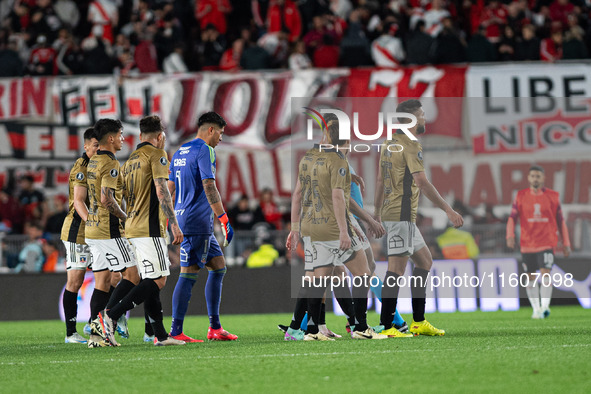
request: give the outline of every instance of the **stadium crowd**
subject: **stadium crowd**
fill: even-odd
[[[302,69],[311,67],[360,66],[392,67],[401,64],[437,64],[499,61],[581,59],[587,58],[591,47],[590,1],[581,0],[389,0],[173,0],[3,0],[0,4],[0,76],[98,74],[118,73],[124,75],[162,71],[168,73],[204,70],[234,71],[279,68]]]

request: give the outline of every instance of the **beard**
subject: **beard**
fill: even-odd
[[[426,131],[425,125],[418,125],[416,131],[418,135],[424,134]]]

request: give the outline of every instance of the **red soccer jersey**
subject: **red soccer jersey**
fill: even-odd
[[[544,188],[537,192],[532,192],[530,188],[519,191],[513,203],[510,220],[516,221],[519,220],[521,224],[521,231],[520,244],[522,253],[534,253],[549,249],[556,247],[558,240],[558,232],[559,228],[564,222],[559,199],[559,193],[550,189]],[[563,242],[568,246],[568,235],[566,235]],[[512,236],[511,231],[508,225],[508,236]]]

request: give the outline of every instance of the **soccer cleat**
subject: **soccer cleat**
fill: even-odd
[[[122,338],[127,339],[129,338],[128,321],[126,316],[124,315],[123,315],[117,320],[116,329],[117,332]]]
[[[542,319],[544,318],[544,314],[539,310],[534,310],[531,317],[533,319]]]
[[[99,312],[98,317],[102,331],[103,337],[106,343],[110,344],[110,346],[120,346],[115,339],[114,335],[116,328],[115,324],[111,318],[107,315],[106,310]]]
[[[110,345],[106,343],[101,336],[95,334],[91,334],[88,340],[87,344],[88,348],[91,348],[106,347]]]
[[[542,312],[543,318],[548,318],[550,315],[550,310],[551,309],[547,308]]]
[[[371,327],[369,327],[364,331],[353,331],[351,334],[352,339],[359,339],[363,340],[368,339],[386,339],[389,337],[386,335],[384,335],[380,333],[376,333]]]
[[[285,341],[295,341],[304,340],[305,334],[301,329],[293,329],[288,327],[285,333],[284,338]]]
[[[318,328],[319,328],[319,332],[323,334],[325,336],[329,338],[341,338],[341,335],[339,335],[333,332],[324,325],[319,325]]]
[[[65,337],[65,343],[73,343],[86,344],[87,342],[87,340],[78,333],[76,331],[74,334]]]
[[[237,336],[228,332],[221,327],[218,329],[213,329],[209,326],[207,337],[207,339],[211,341],[215,340],[224,341],[231,341],[236,340],[239,338]]]
[[[284,333],[286,333],[289,327],[285,325],[280,324],[277,326],[279,330],[280,330]]]
[[[169,335],[172,338],[180,341],[184,341],[186,343],[201,343],[205,341],[198,339],[191,338],[183,333],[180,334],[175,336]]]
[[[409,332],[409,328],[406,322],[403,322],[403,324],[399,326],[400,325],[394,325],[394,326],[399,332],[403,333],[407,333]]]
[[[332,338],[330,338],[320,332],[319,332],[315,334],[310,333],[306,334],[305,335],[303,339],[305,341],[336,341]]]
[[[89,323],[85,324],[85,325],[83,329],[83,333],[86,335],[91,335],[91,327]]]
[[[389,338],[400,338],[413,337],[413,333],[403,333],[394,327],[389,328],[391,329],[383,330],[380,334],[385,335]]]
[[[143,340],[145,342],[149,343],[154,341],[155,340],[155,336],[154,335],[150,336],[148,334],[144,333]]]
[[[377,325],[372,327],[375,332],[377,333],[381,333],[385,328],[385,326],[383,325]]]
[[[166,346],[185,345],[186,343],[187,342],[180,340],[176,339],[170,336],[168,336],[166,340],[160,341],[156,338],[154,340],[154,345],[157,346]]]
[[[436,328],[426,320],[419,322],[413,321],[410,328],[410,332],[416,335],[437,336],[441,336],[445,335],[445,330],[438,329]]]

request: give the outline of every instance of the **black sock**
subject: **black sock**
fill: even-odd
[[[168,334],[165,329],[163,325],[163,315],[162,306],[160,298],[160,290],[151,294],[145,301],[145,307],[153,329],[155,335],[159,341],[163,341],[168,338]]]
[[[109,293],[99,290],[95,288],[91,297],[90,305],[91,309],[91,320],[98,318],[98,313],[104,310],[109,300]]]
[[[317,334],[319,331],[318,325],[320,320],[321,307],[322,303],[322,298],[308,298],[308,318],[307,333],[313,334]]]
[[[418,322],[425,320],[426,291],[427,282],[427,278],[429,274],[429,271],[419,268],[415,267],[412,274],[416,279],[421,278],[421,280],[413,280],[411,283],[412,307],[413,309],[413,321]]]
[[[338,303],[342,310],[345,314],[347,318],[349,326],[355,326],[355,311],[351,294],[350,289],[346,286],[342,285],[340,286],[336,286],[333,290]]]
[[[145,334],[149,336],[154,336],[154,332],[152,326],[150,322],[150,319],[147,312],[145,308],[145,304],[144,303],[145,321]]]
[[[305,287],[300,288],[293,315],[292,320],[289,327],[295,330],[300,329],[302,321],[306,313],[308,308],[307,297],[307,288]]]
[[[325,325],[326,323],[325,319],[326,311],[326,306],[325,302],[321,302],[319,319],[318,324],[321,325]]]
[[[364,331],[368,329],[367,322],[367,304],[368,292],[369,288],[364,280],[362,286],[353,286],[353,290],[352,292],[354,304],[355,316],[356,320],[355,327],[355,331]]]
[[[383,281],[382,296],[382,306],[380,320],[380,324],[384,326],[387,329],[391,328],[396,308],[397,300],[399,292],[399,287],[397,282],[400,275],[397,274],[391,271],[387,271]]]
[[[151,279],[143,279],[138,285],[133,287],[125,297],[118,303],[111,308],[108,312],[109,317],[116,321],[129,310],[142,303],[152,294],[159,291],[158,285]]]
[[[125,297],[135,286],[130,280],[122,279],[118,285],[114,290],[108,302],[106,309],[111,309]]]
[[[76,328],[77,314],[77,301],[78,293],[74,293],[64,289],[63,302],[63,306],[65,318],[67,332],[67,336],[70,336],[77,332]]]

